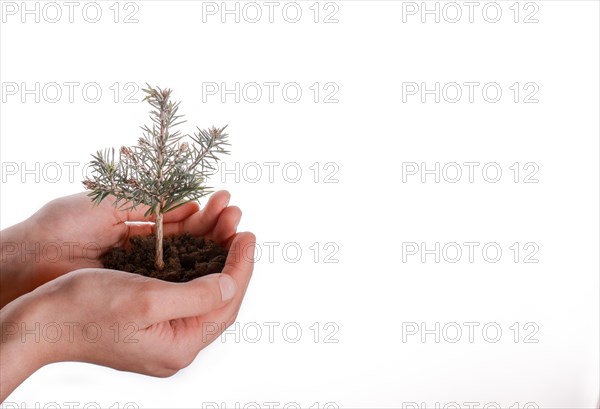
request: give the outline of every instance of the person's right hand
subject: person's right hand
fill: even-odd
[[[200,350],[212,342],[235,321],[253,270],[255,237],[251,232],[237,233],[229,243],[230,249],[223,272],[202,277],[186,283],[172,283],[120,271],[89,268],[74,271],[47,283],[14,301],[1,310],[2,338],[0,396],[2,401],[26,378],[37,369],[52,362],[77,361],[93,363],[121,370],[161,377],[171,376],[192,362]],[[37,328],[40,334],[22,333],[23,324],[27,329]]]
[[[113,206],[114,197],[107,198],[96,207],[86,193],[81,193],[59,198],[49,202],[27,220],[2,231],[2,289],[0,293],[0,308],[14,299],[59,276],[78,269],[103,267],[101,257],[112,248],[125,246],[133,235],[146,236],[154,232],[155,225],[130,225],[125,222],[140,221],[154,221],[154,215],[144,216],[148,206],[140,205],[135,210],[121,211]],[[241,210],[235,206],[228,206],[230,195],[226,190],[212,194],[201,210],[197,202],[190,202],[164,215],[164,236],[186,233],[211,239],[224,246],[229,245],[241,218]]]

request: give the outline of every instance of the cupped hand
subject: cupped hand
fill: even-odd
[[[56,199],[48,203],[28,219],[2,232],[3,270],[12,273],[4,277],[1,307],[19,296],[57,277],[74,270],[84,268],[101,268],[102,264],[100,259],[110,248],[124,246],[130,237],[136,235],[147,235],[154,232],[154,224],[132,225],[125,222],[150,222],[154,220],[153,215],[144,218],[147,206],[139,206],[134,210],[124,211],[113,207],[114,198],[109,196],[96,207],[85,192],[81,193]],[[164,215],[164,235],[187,233],[208,238],[226,246],[230,245],[241,217],[241,210],[235,206],[228,206],[230,195],[227,191],[220,191],[213,194],[201,211],[197,202],[190,202]]]
[[[49,363],[64,361],[76,361],[93,363],[121,370],[161,377],[170,376],[191,363],[199,352],[214,340],[235,321],[253,270],[255,238],[252,233],[245,232],[230,236],[230,251],[222,273],[205,276],[186,283],[172,283],[114,270],[91,268],[78,270],[62,276],[21,297],[2,310],[3,341],[2,362],[2,394],[5,398],[30,373]],[[19,333],[24,323],[26,328],[44,328],[40,336]]]

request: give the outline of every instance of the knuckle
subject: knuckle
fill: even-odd
[[[139,298],[136,306],[137,312],[138,315],[142,317],[149,317],[152,315],[153,309],[151,300],[146,296],[143,296]]]
[[[189,366],[193,361],[194,357],[185,355],[179,355],[173,362],[173,363],[176,369],[179,370],[183,369]]]
[[[157,303],[155,302],[156,298],[155,296],[156,290],[152,284],[147,284],[138,291],[136,295],[136,306],[137,312],[140,316],[145,317],[151,317],[155,315],[157,311]]]
[[[154,356],[141,363],[143,366],[138,372],[151,376],[162,378],[166,378],[172,376],[178,372],[178,368],[176,368],[172,365],[169,364],[169,360],[165,359],[165,356]]]
[[[256,236],[255,234],[251,232],[247,232],[246,234],[248,235],[249,240],[251,243],[255,243],[256,241]]]
[[[188,351],[177,348],[159,356],[155,356],[155,359],[150,363],[148,365],[145,372],[150,374],[153,376],[163,378],[171,377],[177,373],[182,369],[188,366],[193,362],[195,355]]]
[[[176,373],[180,370],[185,368],[191,364],[195,358],[195,354],[191,354],[191,352],[187,351],[178,351],[177,353],[173,353],[168,355],[168,359],[163,360],[161,367],[165,373]]]
[[[242,215],[242,211],[239,207],[234,205],[235,206],[230,206],[231,212],[237,214],[240,218]]]
[[[232,326],[237,320],[239,310],[236,310],[231,317],[227,320],[225,325],[226,329]]]
[[[205,306],[211,306],[216,304],[217,298],[214,292],[211,287],[205,284],[206,285],[203,285],[199,286],[198,292],[198,296],[200,300],[200,303]]]
[[[153,374],[155,377],[162,378],[167,378],[171,377],[177,373],[180,372],[176,369],[169,368],[165,368],[160,370],[156,370]]]

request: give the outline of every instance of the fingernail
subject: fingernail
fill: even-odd
[[[231,299],[235,295],[236,289],[236,284],[232,277],[227,274],[222,274],[219,278],[219,284],[222,296],[222,300],[225,301]]]

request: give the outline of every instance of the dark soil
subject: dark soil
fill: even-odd
[[[136,236],[130,238],[130,248],[112,248],[103,258],[103,263],[105,268],[124,271],[172,282],[184,282],[213,273],[220,273],[223,268],[228,252],[225,248],[212,241],[185,234],[167,237],[163,238],[163,257],[165,265],[163,270],[157,271],[155,267],[155,236],[151,235],[146,237]]]

